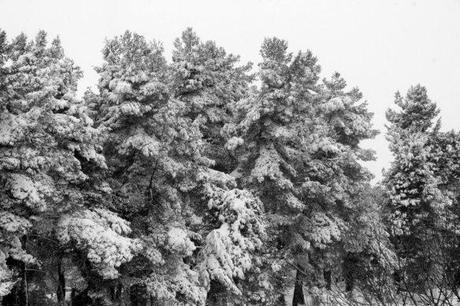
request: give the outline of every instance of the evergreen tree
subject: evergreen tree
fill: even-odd
[[[458,150],[458,136],[454,132],[446,133],[440,132],[440,121],[434,122],[439,112],[435,103],[429,99],[425,87],[418,85],[410,88],[404,98],[397,92],[395,101],[396,105],[400,107],[400,111],[389,110],[386,115],[389,122],[387,136],[394,159],[390,169],[386,174],[385,182],[389,193],[388,205],[390,212],[390,221],[392,238],[399,260],[397,275],[398,285],[408,291],[428,295],[434,287],[442,292],[443,287],[454,288],[452,270],[457,260],[449,255],[458,243],[458,224],[457,202],[455,191],[458,185]]]
[[[390,123],[387,136],[390,143],[390,148],[395,157],[392,167],[386,175],[386,181],[390,194],[389,203],[391,211],[392,231],[398,253],[401,258],[411,260],[420,260],[420,266],[429,267],[428,258],[420,253],[432,241],[426,231],[434,228],[446,204],[446,200],[437,187],[437,179],[433,170],[433,161],[430,156],[429,139],[435,127],[433,121],[439,112],[435,104],[428,99],[426,89],[421,86],[410,87],[405,99],[397,92],[395,102],[401,109],[400,113],[389,109],[387,113],[387,118]],[[414,280],[420,282],[417,276],[428,275],[414,270]],[[435,211],[436,207],[440,208],[439,212]]]
[[[260,283],[266,284],[266,277],[276,276],[264,293],[275,294],[262,302],[281,303],[274,296],[283,294],[284,286],[289,283],[290,276],[284,273],[287,267],[294,266],[300,275],[309,275],[309,279],[315,279],[319,270],[330,270],[336,257],[343,251],[342,237],[346,231],[351,217],[356,210],[356,197],[367,186],[363,183],[370,178],[370,174],[360,165],[359,160],[368,160],[373,154],[359,147],[360,141],[374,136],[376,132],[371,128],[371,115],[361,101],[361,95],[357,89],[345,93],[345,81],[337,74],[329,81],[319,82],[320,67],[311,52],[299,52],[295,57],[287,51],[287,43],[277,38],[264,40],[261,50],[262,60],[259,73],[262,88],[253,91],[249,97],[237,103],[236,108],[238,112],[234,123],[224,127],[229,139],[226,145],[238,155],[240,166],[235,172],[240,178],[240,185],[254,192],[262,200],[270,224],[269,235],[272,239],[269,244],[266,266],[270,266],[271,271],[266,271],[259,276]],[[300,277],[296,277],[296,289],[301,290]]]
[[[16,282],[16,288],[9,298],[21,304],[46,302],[28,301],[36,294],[40,294],[42,300],[49,291],[57,292],[59,304],[64,304],[64,283],[60,266],[66,250],[57,240],[57,225],[61,217],[85,208],[89,202],[97,201],[97,190],[101,182],[92,179],[84,167],[89,166],[95,169],[105,167],[104,157],[100,154],[98,131],[92,127],[92,120],[86,115],[84,106],[75,98],[77,82],[82,75],[80,70],[64,53],[58,37],[48,46],[45,32],[40,31],[33,42],[21,34],[8,44],[3,33],[1,36],[1,53],[0,130],[0,147],[1,215],[1,244],[2,288],[6,275],[11,275],[10,269],[22,281]],[[44,293],[29,292],[28,283],[34,281],[42,284],[40,290],[46,289]],[[46,288],[45,281],[53,277],[59,281],[54,283],[57,288]],[[8,292],[3,289],[2,295]]]
[[[229,164],[221,154],[215,155],[210,148],[221,143],[220,128],[230,114],[226,104],[244,94],[245,80],[245,68],[232,68],[238,58],[227,55],[213,43],[201,43],[190,29],[183,33],[183,46],[177,41],[172,65],[168,66],[162,55],[162,47],[157,43],[147,43],[142,36],[128,32],[107,42],[104,52],[104,65],[97,69],[100,75],[99,94],[87,93],[86,100],[92,109],[98,126],[108,132],[104,152],[108,161],[110,184],[114,192],[110,201],[114,209],[133,222],[133,233],[141,241],[142,251],[120,281],[127,287],[138,287],[158,302],[203,304],[212,281],[219,282],[236,295],[242,294],[235,284],[235,279],[244,277],[244,272],[251,267],[250,253],[262,245],[259,236],[263,235],[260,206],[255,198],[247,192],[235,189],[234,178],[210,168],[214,163]],[[139,265],[144,266],[144,272],[139,271]]]
[[[252,65],[237,66],[240,57],[229,54],[212,41],[202,42],[189,27],[174,44],[173,59],[170,69],[173,96],[184,102],[186,109],[184,115],[198,125],[201,133],[202,153],[213,162],[202,173],[202,185],[196,192],[196,196],[208,201],[208,206],[203,211],[201,225],[191,227],[204,238],[199,243],[201,250],[198,255],[197,266],[209,291],[206,299],[220,305],[225,298],[234,301],[244,298],[244,281],[246,272],[255,268],[257,249],[261,248],[264,234],[264,224],[260,202],[247,191],[236,189],[235,179],[231,176],[225,175],[233,171],[236,166],[236,159],[225,147],[225,138],[222,132],[223,126],[232,120],[232,105],[247,95],[249,84],[253,77],[248,72]]]
[[[103,51],[105,64],[97,70],[100,75],[99,87],[99,95],[87,94],[87,101],[95,112],[98,126],[108,132],[104,147],[104,153],[108,161],[110,184],[114,192],[110,201],[114,209],[133,222],[133,230],[136,237],[141,241],[142,252],[133,262],[131,267],[119,281],[128,290],[144,290],[147,301],[151,297],[159,301],[174,300],[198,304],[203,300],[203,290],[199,282],[197,273],[192,270],[190,264],[184,262],[191,256],[196,248],[192,240],[194,236],[186,227],[193,219],[194,213],[190,205],[190,197],[187,193],[195,188],[200,167],[206,166],[210,162],[201,155],[201,135],[196,123],[192,122],[184,116],[185,104],[169,95],[167,77],[167,67],[160,44],[156,42],[149,43],[140,35],[127,32],[125,34],[108,41]]]

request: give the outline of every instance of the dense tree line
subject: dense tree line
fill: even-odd
[[[49,43],[45,32],[39,32],[34,40],[22,34],[10,40],[0,30],[0,299],[3,305],[298,305],[305,303],[347,305],[455,305],[460,299],[460,133],[441,131],[437,105],[429,99],[425,87],[418,85],[410,88],[405,97],[397,93],[394,109],[387,111],[387,138],[395,158],[381,183],[373,186],[364,162],[374,159],[375,152],[361,147],[361,142],[378,134],[371,124],[372,116],[358,88],[350,88],[338,73],[323,79],[317,58],[310,51],[291,53],[285,40],[267,37],[260,48],[261,60],[257,68],[228,53],[212,41],[203,41],[189,28],[175,42],[171,61],[164,57],[162,44],[131,32],[107,40],[102,51],[104,61],[95,69],[99,75],[96,91],[88,89],[81,99],[75,94],[82,71],[65,55],[58,38]]]

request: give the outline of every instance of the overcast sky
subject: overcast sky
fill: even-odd
[[[369,109],[375,113],[374,124],[383,133],[364,145],[377,151],[377,161],[367,164],[379,180],[382,168],[388,168],[391,158],[384,138],[385,110],[392,105],[395,90],[405,92],[410,85],[419,83],[427,87],[430,96],[440,107],[444,130],[460,128],[460,0],[405,1],[401,0],[364,1],[249,0],[220,1],[216,0],[160,1],[80,0],[68,1],[60,0],[48,1],[0,0],[0,28],[6,31],[10,38],[22,32],[32,36],[40,29],[46,30],[51,36],[59,35],[67,54],[83,69],[85,76],[80,85],[80,91],[97,82],[97,76],[92,67],[101,64],[101,51],[105,39],[121,34],[126,30],[138,32],[148,39],[162,40],[169,58],[173,41],[187,27],[191,26],[203,40],[213,40],[229,52],[241,55],[242,61],[259,62],[259,46],[265,36],[276,36],[288,40],[291,51],[310,49],[319,59],[324,76],[329,76],[335,71],[340,72],[350,86],[360,88],[369,104]]]

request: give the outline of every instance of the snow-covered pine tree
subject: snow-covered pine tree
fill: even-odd
[[[448,303],[452,300],[452,297],[445,293],[453,292],[457,299],[459,298],[458,291],[460,287],[459,277],[460,261],[458,256],[460,249],[459,239],[460,227],[460,212],[459,208],[460,200],[460,133],[456,131],[441,132],[437,127],[429,138],[430,155],[433,162],[432,170],[436,178],[437,184],[436,188],[443,194],[446,204],[444,207],[440,205],[433,209],[439,216],[439,220],[435,223],[435,227],[430,229],[430,234],[433,238],[435,247],[427,254],[432,262],[432,266],[436,267],[435,273],[429,275],[431,288],[439,289],[442,301]],[[429,298],[431,303],[438,297],[431,298],[430,290],[424,292],[425,296]]]
[[[445,133],[440,131],[440,120],[434,121],[440,112],[435,103],[430,100],[425,87],[418,85],[410,88],[404,98],[397,92],[395,102],[399,110],[388,110],[387,118],[390,123],[388,127],[387,136],[394,159],[389,170],[385,175],[385,182],[389,194],[388,205],[390,212],[390,223],[393,243],[399,259],[397,284],[406,290],[422,294],[436,287],[456,288],[455,277],[450,273],[458,267],[458,261],[451,256],[457,246],[459,224],[458,205],[458,161],[459,135],[453,132]]]
[[[322,168],[314,166],[313,177],[324,185],[319,189],[313,188],[308,190],[308,194],[314,194],[319,190],[319,201],[325,210],[343,225],[339,240],[317,253],[320,257],[322,262],[321,266],[325,272],[323,277],[327,287],[331,287],[331,272],[341,273],[345,282],[345,290],[351,292],[356,284],[356,279],[360,278],[358,272],[368,268],[367,263],[372,258],[377,258],[373,268],[387,269],[393,257],[380,214],[379,202],[362,200],[368,197],[372,175],[364,166],[362,162],[374,159],[374,152],[360,147],[361,140],[373,138],[378,132],[371,127],[372,114],[368,111],[366,102],[362,100],[362,94],[357,87],[346,91],[346,81],[336,72],[331,78],[323,80],[323,97],[317,116],[323,119],[320,124],[325,132],[322,137],[330,143],[325,148],[335,148],[331,151],[320,149],[314,155],[313,165],[318,163],[323,164]],[[343,264],[338,267],[337,260]]]
[[[433,242],[432,238],[427,235],[430,229],[435,229],[434,223],[438,221],[440,216],[432,209],[439,205],[441,212],[448,204],[437,187],[438,183],[433,168],[433,161],[430,155],[429,139],[435,128],[434,120],[439,112],[435,103],[430,100],[424,87],[418,85],[410,88],[405,98],[396,92],[395,104],[401,109],[399,111],[387,110],[387,120],[391,123],[388,127],[387,136],[394,159],[390,169],[386,174],[386,185],[389,191],[389,201],[392,238],[398,255],[402,260],[399,273],[408,277],[401,280],[409,290],[414,290],[414,286],[425,285],[424,278],[432,272],[424,273],[419,269],[426,264],[426,268],[430,270],[430,263],[424,252],[429,244]],[[407,284],[413,280],[412,284]]]
[[[197,126],[182,115],[186,104],[170,96],[167,79],[167,64],[162,54],[163,50],[159,42],[148,42],[140,35],[127,32],[122,35],[107,41],[103,50],[104,64],[96,70],[100,76],[98,86],[99,94],[86,93],[86,101],[94,112],[97,125],[107,133],[104,150],[109,169],[109,181],[113,194],[110,200],[114,209],[129,220],[133,220],[133,230],[141,245],[142,251],[119,281],[119,285],[126,292],[138,290],[140,300],[172,301],[196,304],[200,304],[205,295],[198,279],[198,275],[184,261],[194,253],[193,233],[188,231],[186,222],[191,213],[187,193],[196,186],[196,177],[199,167],[209,162],[201,156],[201,135]]]
[[[100,150],[98,131],[92,127],[92,120],[86,115],[85,108],[75,97],[77,82],[82,75],[80,70],[64,53],[58,37],[48,46],[45,32],[41,30],[33,41],[21,34],[8,44],[3,33],[1,39],[0,144],[1,215],[2,254],[0,266],[15,270],[18,280],[14,294],[26,305],[28,298],[42,299],[28,302],[33,303],[44,303],[47,293],[56,291],[59,303],[64,303],[64,282],[61,262],[67,248],[61,245],[57,238],[57,225],[62,217],[86,208],[97,201],[101,182],[92,179],[91,172],[105,167],[105,162]],[[27,282],[37,282],[42,293],[29,292]],[[48,279],[54,278],[60,281],[44,283]],[[51,284],[55,284],[56,288],[46,288]],[[11,264],[4,265],[7,258]]]
[[[266,259],[271,269],[260,274],[260,284],[267,284],[267,275],[275,276],[276,281],[269,281],[265,293],[269,295],[263,303],[281,303],[278,299],[284,292],[286,284],[293,282],[292,277],[284,272],[293,267],[298,275],[295,279],[298,302],[302,302],[301,283],[304,274],[308,274],[310,279],[320,270],[330,270],[333,263],[331,257],[343,254],[344,246],[340,239],[347,230],[349,219],[357,210],[355,197],[366,188],[364,182],[370,178],[370,174],[358,161],[372,159],[372,153],[360,148],[359,144],[361,140],[373,137],[376,133],[371,126],[371,114],[367,111],[366,104],[360,101],[361,95],[358,90],[345,91],[345,81],[337,74],[329,81],[319,82],[320,67],[310,51],[300,52],[295,56],[287,52],[287,43],[277,38],[264,40],[261,51],[262,61],[259,73],[261,88],[252,92],[250,97],[237,103],[236,107],[238,111],[235,122],[226,126],[225,131],[229,138],[226,146],[238,155],[240,166],[235,172],[242,186],[254,192],[262,201],[271,225],[269,232],[270,242]]]
[[[222,132],[223,126],[232,120],[232,106],[248,94],[248,89],[253,77],[249,72],[251,64],[238,66],[239,56],[231,55],[211,41],[202,42],[190,27],[183,32],[181,38],[176,39],[170,71],[173,96],[186,104],[185,116],[197,124],[202,135],[203,154],[212,161],[212,165],[201,174],[201,186],[196,196],[200,198],[199,202],[207,201],[207,206],[197,205],[202,212],[200,224],[196,224],[190,227],[204,238],[198,243],[201,250],[198,254],[197,267],[204,279],[208,291],[207,303],[222,304],[224,300],[245,302],[245,285],[250,271],[254,272],[257,268],[257,251],[261,248],[264,235],[264,222],[260,201],[249,192],[237,189],[234,177],[227,175],[235,169],[237,165],[235,158],[225,146],[226,140]]]
[[[225,159],[210,152],[209,148],[222,142],[219,129],[230,114],[225,104],[239,98],[244,92],[247,68],[233,68],[236,58],[228,55],[212,43],[194,43],[198,40],[190,29],[183,34],[183,47],[177,42],[173,63],[169,68],[162,54],[162,48],[157,42],[149,43],[142,36],[128,32],[107,42],[104,52],[105,63],[98,70],[100,77],[98,94],[88,92],[85,99],[92,110],[99,128],[108,131],[104,151],[109,167],[110,184],[114,192],[112,199],[114,209],[133,222],[133,231],[142,243],[143,255],[136,258],[121,281],[125,287],[137,288],[149,298],[161,302],[204,304],[212,280],[219,282],[236,294],[240,293],[234,279],[244,278],[244,272],[251,267],[251,253],[261,246],[262,227],[260,202],[249,193],[235,188],[234,178],[209,167],[215,163],[210,158],[219,158],[218,163],[228,163]],[[192,79],[196,77],[207,81],[200,85]]]
[[[308,110],[308,105],[297,100],[290,94],[297,89],[291,88],[298,84],[291,83],[291,64],[292,55],[287,53],[287,42],[275,38],[265,40],[261,52],[263,61],[260,65],[259,77],[262,83],[260,90],[252,90],[249,97],[237,102],[235,106],[235,122],[225,125],[225,132],[228,136],[227,148],[234,151],[240,162],[239,166],[234,172],[241,186],[254,192],[259,196],[263,203],[271,225],[269,235],[272,239],[268,245],[267,254],[264,265],[274,267],[275,272],[283,271],[275,258],[293,260],[284,244],[288,244],[289,230],[295,215],[302,211],[304,205],[298,197],[298,187],[292,180],[297,174],[297,170],[293,164],[299,160],[294,159],[302,154],[297,146],[298,125]],[[280,303],[272,300],[279,297],[280,293],[276,291],[270,278],[272,271],[262,271],[254,289],[257,294],[257,289],[261,287],[259,303]],[[313,63],[309,68],[312,86],[317,80],[317,74],[319,70],[310,54],[299,55],[299,59],[311,57]],[[285,262],[280,260],[284,269]]]

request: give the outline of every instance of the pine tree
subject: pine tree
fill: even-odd
[[[432,200],[437,200],[434,193],[438,193],[436,178],[432,168],[433,166],[428,147],[429,138],[434,126],[433,121],[439,112],[435,104],[428,99],[426,89],[420,86],[410,88],[405,99],[397,92],[395,102],[401,109],[400,113],[389,109],[387,113],[387,118],[390,123],[387,136],[390,143],[390,148],[395,157],[392,167],[386,175],[387,179],[387,185],[390,191],[390,205],[392,212],[392,229],[395,236],[403,239],[400,244],[407,254],[402,257],[413,256],[418,251],[414,248],[422,247],[421,243],[423,238],[418,234],[422,234],[423,223],[435,221],[434,215],[428,216]]]
[[[452,300],[451,292],[459,299],[458,290],[460,286],[458,270],[460,266],[458,254],[459,248],[459,239],[460,213],[459,209],[460,165],[460,133],[455,131],[441,132],[437,128],[436,131],[429,139],[430,152],[433,162],[433,171],[437,179],[437,187],[443,195],[447,205],[441,211],[442,207],[438,207],[436,211],[441,213],[441,217],[437,225],[435,230],[438,231],[435,242],[437,247],[435,253],[436,257],[432,256],[438,267],[438,273],[432,278],[434,283],[437,288],[441,288],[440,293],[442,300],[446,301]]]
[[[229,124],[224,128],[229,138],[227,146],[239,156],[240,167],[234,172],[240,177],[240,184],[255,193],[262,201],[271,225],[269,235],[272,239],[267,257],[271,271],[261,274],[260,280],[267,275],[275,275],[279,284],[287,285],[290,276],[280,272],[293,265],[300,275],[317,275],[317,270],[328,270],[344,246],[340,242],[355,209],[355,197],[366,188],[364,183],[371,176],[357,161],[372,158],[372,153],[360,148],[358,142],[376,135],[370,124],[371,115],[361,101],[361,95],[357,89],[345,93],[346,82],[337,74],[329,81],[319,82],[320,67],[311,52],[299,52],[295,57],[287,51],[287,43],[277,38],[264,40],[261,51],[262,60],[259,73],[261,88],[252,92],[251,96],[237,103],[238,113],[234,124]],[[272,285],[264,291],[280,296],[285,290],[272,280]],[[296,283],[299,288],[302,277],[296,277]]]
[[[91,192],[98,188],[98,181],[89,182],[90,178],[83,168],[83,164],[96,168],[105,168],[104,158],[100,154],[98,142],[98,131],[93,128],[91,119],[86,115],[84,106],[75,98],[76,84],[82,73],[64,53],[58,37],[48,46],[45,32],[40,31],[32,42],[23,33],[7,44],[4,34],[0,35],[2,43],[0,110],[0,167],[2,228],[2,267],[15,270],[21,281],[16,284],[15,295],[21,292],[20,303],[29,304],[28,279],[44,278],[35,274],[29,267],[37,270],[41,266],[47,273],[54,273],[55,269],[46,271],[50,263],[58,266],[65,252],[56,239],[56,227],[61,216],[83,209],[95,194]],[[64,286],[60,280],[57,285],[58,299],[62,305],[64,297]],[[7,258],[11,264],[4,265]],[[49,243],[53,243],[53,248],[49,248]]]
[[[141,245],[142,252],[133,262],[133,270],[122,276],[120,283],[128,290],[137,288],[159,301],[179,299],[199,304],[203,296],[197,274],[183,260],[192,255],[195,247],[192,241],[193,235],[187,229],[186,223],[192,215],[186,193],[194,188],[199,167],[208,163],[207,159],[203,158],[200,151],[200,133],[196,125],[182,115],[185,108],[184,103],[170,96],[168,89],[166,62],[162,54],[162,46],[156,42],[149,43],[140,35],[128,32],[108,41],[103,51],[105,64],[97,69],[100,76],[98,87],[99,95],[87,93],[86,100],[96,114],[97,125],[108,132],[104,147],[104,153],[107,159],[109,168],[110,185],[114,192],[110,200],[114,209],[129,220],[133,221],[133,230]]]
[[[191,29],[183,33],[183,42],[177,41],[172,66],[167,65],[158,42],[148,43],[142,36],[128,32],[107,42],[104,52],[104,65],[98,69],[100,77],[98,94],[87,92],[86,98],[99,128],[107,131],[104,153],[108,161],[110,185],[114,192],[110,200],[114,210],[133,222],[133,233],[140,241],[143,254],[133,259],[133,270],[120,279],[128,288],[136,286],[159,302],[203,304],[212,280],[220,282],[236,295],[241,294],[233,279],[242,278],[251,265],[250,253],[262,245],[259,236],[263,236],[263,226],[260,220],[261,211],[257,200],[251,194],[237,189],[233,177],[210,168],[214,163],[227,164],[228,157],[211,153],[222,141],[219,130],[229,115],[227,104],[244,94],[247,67],[233,68],[237,58],[226,54],[212,42],[201,43]],[[138,273],[139,265],[145,266],[145,273]],[[230,237],[223,237],[221,231],[230,231]],[[225,246],[225,250],[220,250],[219,246]]]
[[[202,215],[202,225],[190,227],[203,238],[199,244],[201,250],[198,254],[197,267],[205,282],[208,291],[206,303],[222,304],[224,299],[245,301],[244,290],[246,275],[256,269],[257,251],[262,247],[264,234],[264,222],[260,202],[249,192],[237,189],[234,177],[227,175],[233,171],[237,165],[235,158],[225,146],[226,140],[222,131],[223,126],[231,121],[234,104],[247,95],[248,87],[254,76],[248,74],[252,64],[237,66],[240,57],[229,54],[222,48],[211,41],[201,42],[197,35],[189,27],[174,44],[173,59],[170,69],[173,96],[184,102],[186,109],[184,115],[198,125],[202,136],[203,154],[213,162],[202,173],[202,185],[196,192],[196,196],[204,199],[209,205],[203,209],[206,213]]]
[[[440,133],[440,121],[434,122],[440,110],[429,98],[425,87],[418,85],[410,88],[404,98],[397,92],[395,101],[396,105],[400,107],[400,111],[389,110],[386,115],[389,122],[387,136],[394,159],[390,169],[386,174],[385,182],[389,193],[388,205],[390,212],[392,239],[399,259],[398,272],[398,285],[406,290],[424,294],[435,288],[441,289],[445,286],[451,287],[452,275],[447,275],[452,268],[445,260],[457,245],[458,217],[456,210],[455,186],[458,182],[458,155],[455,150],[459,137],[453,133]]]

